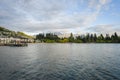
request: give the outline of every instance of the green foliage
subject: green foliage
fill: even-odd
[[[41,40],[41,42],[54,43],[54,42],[65,43],[120,43],[120,36],[118,36],[116,32],[114,34],[110,36],[109,34],[106,34],[106,36],[103,36],[103,34],[101,34],[98,36],[95,34],[89,34],[89,33],[85,35],[80,35],[75,37],[75,35],[74,37],[72,33],[71,32],[70,37],[66,38],[60,38],[56,35],[52,33],[47,33],[46,36],[44,34],[40,34],[36,35],[36,39],[39,40]]]
[[[71,32],[69,39],[68,37],[69,42],[74,42],[74,38],[72,33]]]
[[[43,34],[39,33],[41,34],[36,35],[36,40],[40,40],[42,42],[50,43],[59,42],[59,37],[56,35],[52,33]]]
[[[73,41],[76,43],[83,43],[83,41],[81,40],[77,40],[77,39]]]
[[[44,42],[49,43],[55,43],[55,40],[52,40],[48,39]]]
[[[70,41],[66,38],[62,38],[64,39],[60,39],[59,42],[62,43],[66,43]]]

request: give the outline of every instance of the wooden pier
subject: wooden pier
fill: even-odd
[[[18,47],[24,47],[29,45],[26,43],[18,43],[16,44],[12,43],[9,43],[5,44],[0,44],[0,46],[5,46]]]

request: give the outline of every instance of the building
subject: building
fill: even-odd
[[[22,43],[33,43],[34,41],[34,39],[22,38],[17,38],[9,37],[11,38],[5,37],[0,37],[0,44],[4,44],[15,43],[13,44]]]

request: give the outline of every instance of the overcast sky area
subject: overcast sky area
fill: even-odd
[[[0,26],[2,26],[9,29],[17,31],[22,31],[30,34],[34,34],[44,32],[54,32],[71,33],[69,32],[78,33],[88,33],[86,32],[93,33],[112,33],[116,32],[120,34],[120,0],[0,0]]]

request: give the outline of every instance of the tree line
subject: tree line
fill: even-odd
[[[86,33],[88,34],[84,35],[73,36],[73,34],[72,32],[68,38],[65,37],[63,38],[58,37],[56,34],[52,33],[47,33],[45,34],[41,33],[37,35],[36,36],[36,40],[40,42],[51,43],[56,43],[54,42],[61,43],[120,43],[120,36],[118,36],[118,35],[115,31],[115,33],[111,35],[107,34],[104,36],[102,35],[104,34],[99,34],[101,35]]]

